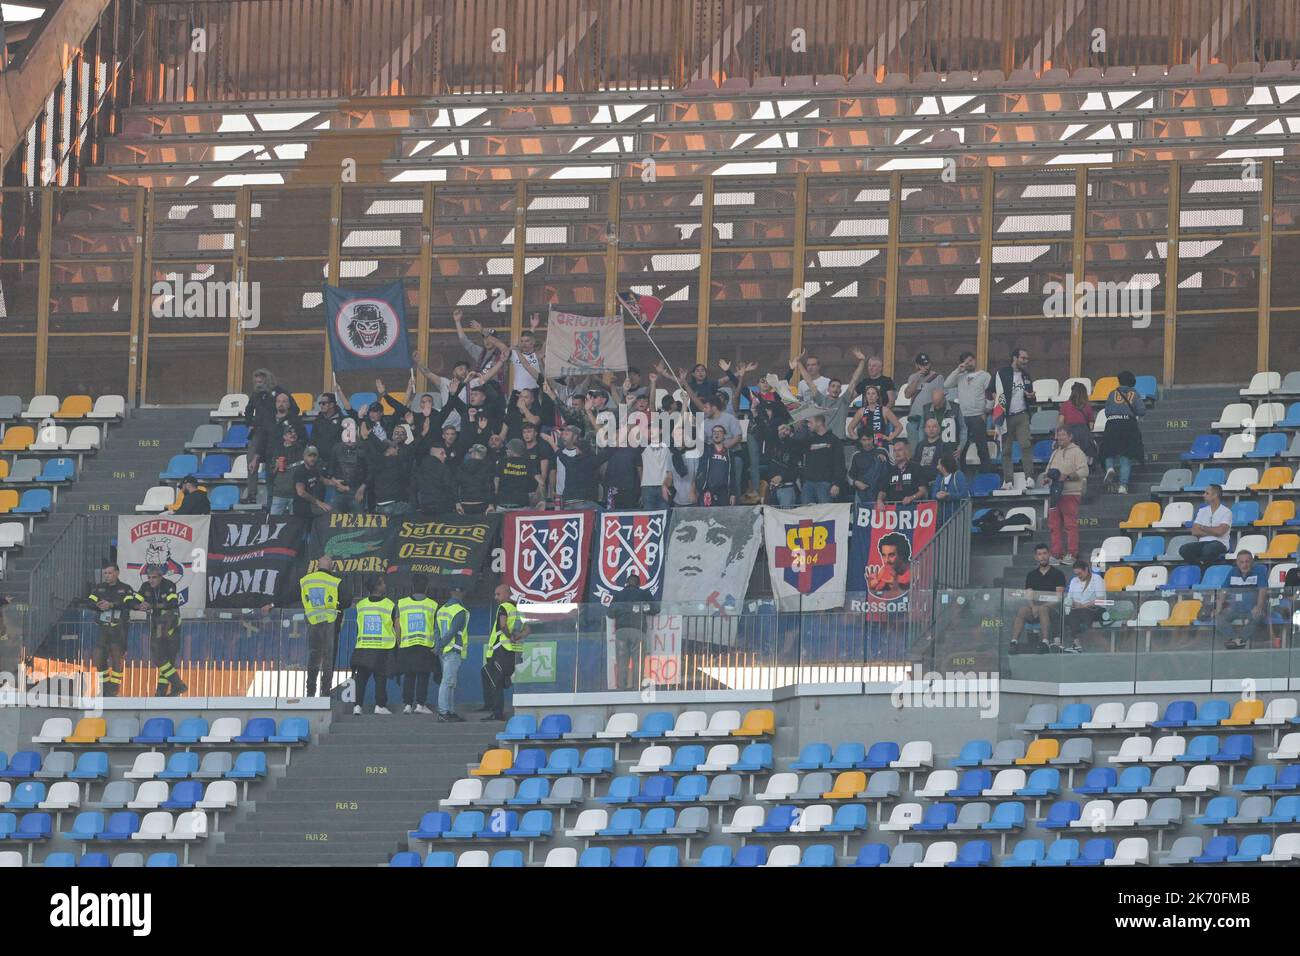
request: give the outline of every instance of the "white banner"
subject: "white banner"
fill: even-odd
[[[851,510],[851,504],[817,504],[788,509],[764,507],[765,538],[773,593],[783,611],[816,611],[842,608],[845,602]]]
[[[681,653],[683,621],[681,614],[663,614],[645,615],[646,637],[642,667],[643,681],[650,681],[656,686],[671,686],[681,683]]]
[[[593,317],[551,310],[546,331],[545,375],[549,377],[600,375],[608,371],[626,371],[627,363],[623,319],[621,315]]]
[[[667,605],[698,604],[711,613],[736,614],[742,612],[752,570],[762,543],[762,520],[759,506],[675,507],[670,513],[669,539],[665,557],[663,602]]]
[[[194,616],[206,607],[206,581],[210,516],[178,517],[153,515],[149,516],[119,516],[117,539],[117,561],[123,581],[138,590],[152,568],[160,568],[164,577],[176,585],[183,616]]]

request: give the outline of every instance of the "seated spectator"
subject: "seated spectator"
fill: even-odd
[[[1267,638],[1268,612],[1268,569],[1255,562],[1252,552],[1243,549],[1237,554],[1233,569],[1227,581],[1227,588],[1219,592],[1216,604],[1215,625],[1220,634],[1231,634],[1235,625],[1239,630],[1224,643],[1227,649],[1247,649],[1256,638]]]
[[[1221,560],[1229,548],[1229,537],[1232,525],[1232,511],[1222,504],[1222,487],[1217,484],[1210,484],[1203,493],[1204,505],[1198,510],[1189,532],[1198,540],[1180,547],[1180,555],[1185,562],[1200,564],[1204,568]]]
[[[1136,391],[1134,374],[1125,370],[1118,375],[1119,387],[1112,391],[1106,401],[1106,426],[1102,439],[1101,454],[1107,469],[1103,484],[1108,487],[1118,479],[1118,486],[1114,489],[1121,495],[1128,493],[1128,483],[1133,463],[1145,461],[1145,451],[1138,419],[1145,415],[1145,401]]]
[[[926,418],[924,422],[922,439],[916,443],[912,457],[918,462],[924,466],[931,469],[937,468],[938,462],[941,457],[953,454],[956,448],[955,444],[942,440],[941,435],[941,422],[934,418]]]
[[[487,460],[487,448],[481,444],[474,444],[466,451],[466,456],[455,472],[457,500],[456,512],[465,515],[478,515],[486,513],[494,502],[495,475],[490,464]]]
[[[1073,562],[1073,576],[1067,589],[1065,630],[1071,639],[1071,647],[1064,649],[1074,654],[1081,651],[1080,638],[1085,631],[1101,621],[1104,611],[1101,603],[1107,599],[1102,576],[1094,574],[1087,560],[1080,559]],[[1055,646],[1060,650],[1059,640]]]
[[[826,415],[817,414],[806,420],[806,429],[795,432],[795,438],[802,446],[803,454],[799,469],[799,478],[801,491],[800,504],[829,503],[838,498],[845,482],[843,444],[827,427]]]
[[[178,516],[211,514],[211,504],[206,490],[201,487],[196,476],[188,475],[182,481],[180,487],[184,494],[181,504],[173,513]]]
[[[878,494],[877,505],[883,505],[887,503],[908,505],[929,497],[929,485],[934,481],[934,472],[909,458],[909,447],[906,439],[901,437],[894,440],[891,460],[887,470],[884,486]]]
[[[1034,548],[1035,567],[1028,572],[1025,583],[1025,601],[1018,610],[1014,620],[1008,653],[1019,653],[1023,630],[1032,617],[1039,623],[1041,630],[1041,640],[1033,647],[1027,650],[1045,652],[1051,640],[1051,621],[1056,615],[1057,603],[1053,600],[1045,600],[1041,595],[1059,595],[1065,591],[1066,581],[1060,570],[1052,565],[1050,548],[1042,542]]]

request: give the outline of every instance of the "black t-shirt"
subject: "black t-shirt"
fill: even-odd
[[[940,440],[932,442],[927,440],[917,445],[914,456],[917,462],[927,468],[933,469],[937,467],[940,458],[955,451],[953,446]]]
[[[530,449],[525,444],[524,459],[529,463],[530,476],[535,477],[541,473],[541,462],[546,461],[554,463],[555,453],[546,442],[539,439],[534,447]]]
[[[915,495],[921,485],[930,486],[934,477],[934,472],[911,459],[902,466],[890,464],[885,485],[886,502],[899,503],[905,498]]]
[[[1041,571],[1036,567],[1028,572],[1026,579],[1025,588],[1032,591],[1054,593],[1057,589],[1066,587],[1066,578],[1059,569],[1049,566],[1046,571]]]
[[[497,474],[499,481],[497,493],[497,503],[506,506],[528,506],[530,502],[530,494],[536,487],[536,479],[526,458],[507,458],[498,465]]]
[[[1286,574],[1282,585],[1286,588],[1300,588],[1300,567],[1290,569]]]
[[[312,516],[312,503],[296,494],[297,485],[302,484],[311,497],[320,500],[324,500],[324,486],[320,467],[310,468],[304,462],[300,462],[292,471],[292,479],[295,490],[293,512],[294,516]]]
[[[883,375],[873,378],[864,378],[857,384],[856,393],[863,396],[868,386],[876,386],[879,391],[879,395],[882,405],[889,404],[889,392],[894,392],[897,397],[897,386],[891,377]]]

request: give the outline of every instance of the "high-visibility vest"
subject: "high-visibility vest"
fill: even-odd
[[[392,649],[396,644],[396,636],[392,621],[392,617],[395,605],[391,599],[385,598],[375,601],[368,598],[356,604],[357,620],[357,634],[356,647],[362,649]]]
[[[498,646],[513,653],[522,650],[522,645],[513,642],[510,637],[518,630],[520,619],[517,607],[514,602],[506,601],[497,606],[493,613],[492,628],[485,653],[485,657],[490,659]],[[502,610],[507,613],[506,631],[498,628],[497,621]]]
[[[438,610],[437,602],[427,597],[418,600],[412,597],[404,597],[397,602],[398,618],[401,628],[400,647],[419,646],[433,648],[435,635],[435,620]]]
[[[447,654],[458,651],[463,660],[468,656],[468,610],[459,602],[454,599],[438,609],[436,616],[437,630],[443,643],[442,653]],[[454,622],[458,614],[464,614],[463,622],[458,631],[453,631]]]
[[[339,590],[341,579],[325,571],[318,570],[301,577],[301,598],[307,621],[311,624],[315,624],[332,622],[338,618]]]

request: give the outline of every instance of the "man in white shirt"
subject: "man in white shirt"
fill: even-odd
[[[1205,503],[1198,511],[1191,528],[1191,534],[1198,540],[1180,547],[1180,555],[1184,561],[1205,566],[1219,562],[1228,551],[1232,517],[1231,510],[1222,504],[1222,486],[1212,483],[1206,489],[1203,496]]]
[[[1066,599],[1067,613],[1065,628],[1072,641],[1069,652],[1076,653],[1081,651],[1079,638],[1083,632],[1101,620],[1104,612],[1102,603],[1107,599],[1102,577],[1093,574],[1088,560],[1078,559],[1073,563],[1073,577],[1069,582]]]
[[[812,355],[804,355],[792,360],[791,365],[792,372],[799,374],[798,365],[802,362],[803,370],[807,372],[806,377],[801,377],[797,385],[797,396],[804,401],[810,401],[813,390],[809,384],[810,380],[816,387],[816,391],[824,395],[828,394],[831,380],[822,373],[819,359]]]

